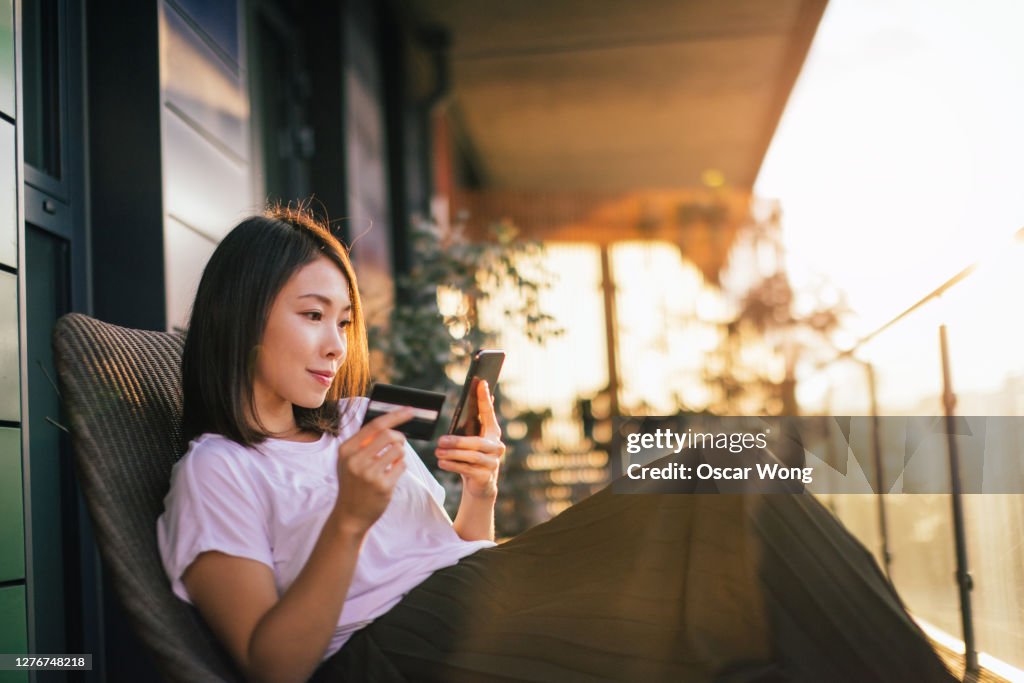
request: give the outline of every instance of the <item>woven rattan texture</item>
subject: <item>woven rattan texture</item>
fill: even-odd
[[[95,529],[96,536],[105,567],[140,638],[149,647],[164,677],[171,682],[240,681],[228,658],[193,608],[173,596],[159,557],[155,527],[169,483],[171,468],[185,450],[180,425],[182,407],[180,369],[183,338],[176,334],[122,328],[74,312],[59,319],[54,330],[53,343],[61,395],[69,421],[77,471]]]

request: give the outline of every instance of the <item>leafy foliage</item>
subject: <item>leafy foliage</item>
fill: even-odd
[[[448,377],[448,369],[467,368],[473,350],[495,345],[498,331],[480,323],[480,306],[499,297],[513,302],[502,310],[501,323],[518,328],[536,344],[562,333],[551,316],[543,312],[540,302],[541,292],[552,284],[554,276],[543,268],[543,244],[518,239],[518,230],[506,221],[491,225],[488,241],[469,241],[459,228],[444,236],[434,223],[422,221],[414,224],[412,234],[414,263],[409,273],[399,278],[397,302],[390,313],[387,326],[376,326],[370,330],[371,350],[384,358],[379,379],[402,385],[446,393],[448,397],[441,421],[442,428],[449,424],[460,387]],[[516,533],[520,528],[508,525],[515,517],[516,501],[528,494],[518,478],[508,479],[508,468],[503,468],[499,499],[498,532],[505,535]],[[458,501],[458,475],[432,467],[437,478],[445,487],[448,512],[453,515]],[[510,447],[505,459],[513,461],[522,455],[525,445],[506,441]],[[499,386],[496,394],[499,422],[509,410],[503,408]],[[418,450],[424,454],[433,453],[435,443],[418,443]],[[439,308],[439,295],[448,305]],[[431,457],[423,458],[431,466],[436,461]]]
[[[394,383],[438,391],[450,391],[454,386],[445,369],[467,364],[473,350],[495,343],[498,330],[485,328],[479,318],[479,307],[510,287],[516,294],[515,303],[503,309],[504,324],[516,326],[537,344],[560,333],[552,317],[543,312],[540,303],[540,293],[552,283],[553,277],[542,265],[543,247],[540,242],[518,240],[518,229],[506,222],[495,223],[489,229],[489,240],[476,242],[466,239],[461,228],[443,236],[435,223],[420,220],[412,228],[414,263],[409,273],[399,278],[397,303],[390,313],[387,330],[376,326],[370,332],[371,348],[383,354],[384,364],[381,374]],[[446,300],[455,304],[443,312],[438,303],[439,294]]]

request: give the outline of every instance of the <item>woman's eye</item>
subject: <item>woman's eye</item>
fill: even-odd
[[[308,319],[315,321],[319,321],[323,319],[323,313],[319,311],[311,311],[302,313],[310,318]],[[351,323],[350,319],[338,322],[339,326],[343,329],[348,327]]]

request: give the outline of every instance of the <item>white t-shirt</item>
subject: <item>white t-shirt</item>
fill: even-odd
[[[359,428],[368,401],[364,398],[352,398],[356,403],[346,410],[346,401],[341,401],[342,423],[337,438],[324,433],[318,442],[303,443],[270,438],[256,448],[246,448],[220,435],[204,434],[194,440],[172,471],[170,490],[164,500],[165,510],[157,522],[158,546],[174,593],[191,604],[181,576],[200,553],[213,550],[262,562],[272,569],[279,596],[287,590],[307,561],[325,521],[336,500],[338,488],[336,463],[338,446]],[[324,658],[336,652],[352,634],[392,608],[409,591],[436,570],[450,565],[481,548],[495,545],[490,541],[464,541],[457,535],[443,506],[444,490],[411,447],[406,445],[406,469],[397,483],[388,507],[365,537],[338,624]]]

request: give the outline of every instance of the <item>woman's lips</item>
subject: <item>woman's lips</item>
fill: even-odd
[[[332,384],[333,376],[320,374],[312,371],[308,371],[312,376],[325,386],[329,387]]]

